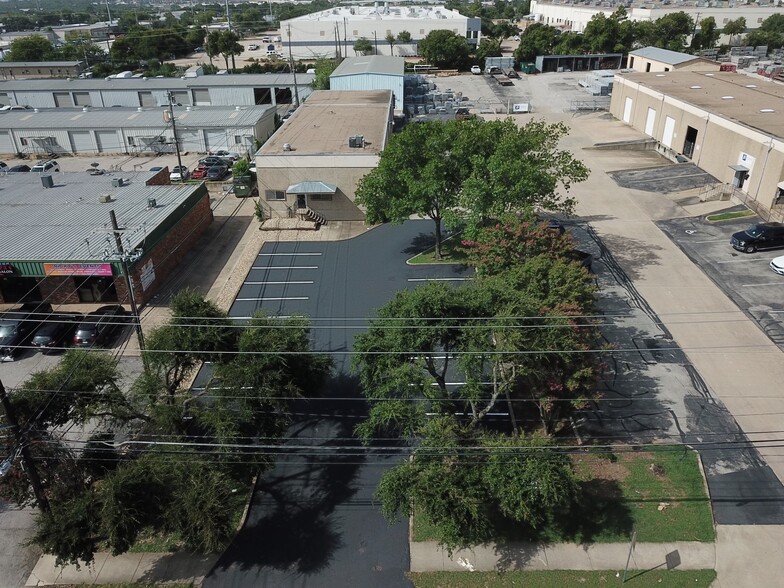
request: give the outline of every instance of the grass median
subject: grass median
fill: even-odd
[[[716,578],[715,570],[674,571],[676,570],[630,570],[626,582],[621,584],[622,571],[576,571],[484,572],[442,572],[408,573],[415,588],[510,588],[514,587],[539,588],[556,588],[578,586],[588,588],[592,587],[621,585],[632,588],[666,587],[671,588],[707,588]]]

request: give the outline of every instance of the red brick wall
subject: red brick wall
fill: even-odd
[[[66,304],[76,304],[80,302],[76,289],[77,283],[75,278],[71,276],[50,276],[41,280],[39,284],[39,290],[42,299],[53,305]]]
[[[158,172],[144,183],[148,186],[159,185],[167,185],[171,184],[170,177],[170,172],[168,167],[164,167],[163,169]]]
[[[140,307],[155,294],[186,255],[192,246],[202,235],[214,218],[210,206],[209,194],[205,193],[196,205],[157,244],[152,251],[136,262],[131,269],[132,279],[137,303]],[[147,264],[150,259],[153,263],[155,272],[155,280],[146,290],[142,290],[140,275],[143,267]],[[123,277],[119,276],[114,279],[118,297],[122,303],[128,303],[126,282]]]

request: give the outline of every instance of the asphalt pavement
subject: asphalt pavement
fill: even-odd
[[[388,301],[399,290],[413,287],[433,278],[463,283],[471,271],[453,266],[408,266],[405,260],[432,245],[432,221],[410,221],[400,225],[384,225],[351,240],[332,242],[285,242],[264,244],[229,313],[234,317],[248,317],[259,309],[273,315],[307,314],[313,321],[313,347],[316,351],[335,352],[336,372],[322,399],[298,403],[286,444],[307,449],[292,450],[257,484],[248,521],[203,584],[208,587],[296,587],[342,588],[349,586],[399,587],[409,585],[404,573],[409,570],[408,523],[388,524],[372,496],[381,475],[401,458],[358,447],[352,428],[368,411],[350,371],[350,351],[354,335],[365,328],[375,309]]]

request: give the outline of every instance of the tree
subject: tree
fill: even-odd
[[[407,31],[404,30],[397,34],[397,41],[400,43],[410,43],[412,39],[411,34]]]
[[[313,88],[317,90],[328,90],[330,87],[330,76],[339,64],[340,60],[336,59],[318,58],[315,64],[315,77],[313,81]]]
[[[767,46],[769,51],[784,46],[784,34],[770,31],[755,30],[746,35],[744,43],[749,46]]]
[[[519,45],[515,50],[514,55],[517,60],[523,62],[533,62],[538,55],[549,55],[553,53],[553,48],[557,42],[560,32],[553,27],[540,23],[534,23],[526,28],[521,36]]]
[[[519,29],[515,25],[508,21],[502,21],[500,22],[491,24],[488,30],[489,36],[500,42],[519,33]]]
[[[359,37],[355,42],[353,46],[354,51],[358,55],[365,55],[373,53],[374,48],[372,43],[368,39],[364,37]]]
[[[239,42],[240,38],[235,32],[227,30],[218,32],[217,43],[218,52],[223,55],[225,61],[226,69],[229,69],[228,64],[228,57],[230,56],[232,60],[232,69],[236,68],[235,60],[235,56],[244,52],[244,46]]]
[[[396,39],[394,35],[390,32],[388,32],[385,37],[385,41],[389,44],[390,48],[390,55],[394,55],[394,46],[396,42]]]
[[[482,39],[477,48],[475,56],[480,63],[484,64],[486,57],[496,57],[502,55],[501,45],[498,41],[491,39]]]
[[[22,37],[15,40],[10,44],[10,49],[6,52],[4,60],[6,61],[21,62],[25,61],[36,62],[51,60],[55,53],[54,47],[50,41],[41,35],[31,35],[26,37]]]
[[[587,51],[597,53],[628,52],[631,48],[633,41],[632,28],[628,20],[628,16],[625,8],[621,6],[611,15],[607,17],[601,12],[593,16],[587,24],[583,33],[584,43]]]
[[[724,34],[729,36],[729,44],[733,45],[736,36],[743,34],[746,30],[746,19],[742,16],[737,19],[728,21],[724,26],[722,32]]]
[[[221,39],[220,31],[212,31],[207,35],[205,43],[205,51],[207,54],[210,61],[210,65],[214,64],[213,63],[213,59],[220,55],[220,37]]]
[[[685,45],[685,37],[694,31],[694,22],[692,18],[684,12],[678,12],[667,14],[655,21],[657,40],[656,46],[676,51],[682,51]]]
[[[720,32],[716,24],[715,18],[711,16],[701,20],[699,24],[699,30],[694,36],[692,40],[692,46],[694,49],[701,50],[710,49],[714,48],[720,36]]]
[[[766,32],[773,32],[777,33],[784,34],[784,14],[779,13],[772,15],[763,21],[760,25],[759,30]]]
[[[441,69],[454,69],[463,70],[468,67],[471,49],[468,43],[464,37],[448,30],[434,30],[418,43],[418,51],[425,61]]]

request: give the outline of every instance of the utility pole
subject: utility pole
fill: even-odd
[[[227,24],[229,33],[233,32],[231,21],[229,6],[229,1],[227,0],[225,2],[226,10]],[[232,73],[236,70],[235,56],[233,52],[231,56],[232,60]]]
[[[344,27],[344,36],[343,40],[344,46],[343,55],[348,56],[347,39],[347,19],[345,16],[343,21]]]
[[[109,5],[109,1],[107,0],[106,1],[106,5],[108,18],[107,35],[107,40],[106,38],[107,46],[107,51],[110,50],[110,45],[109,41],[111,32],[112,20],[112,18]]]
[[[378,55],[378,48],[377,33],[374,29],[374,54],[377,55]]]
[[[180,171],[180,182],[185,181],[182,173],[182,165],[180,149],[178,137],[177,138],[176,123],[173,108],[175,102],[175,98],[171,91],[166,92],[169,105],[169,118],[172,125],[173,134],[173,138],[175,146],[178,164]]]
[[[122,264],[127,288],[129,293],[129,297],[132,315],[140,349],[142,356],[145,348],[142,328],[131,277],[128,262],[128,258],[124,251],[121,239],[121,234],[114,210],[109,210],[110,217],[117,250]]]
[[[13,408],[8,398],[4,387],[2,381],[0,381],[0,402],[2,405],[13,435],[19,447],[23,465],[26,472],[36,498],[37,505],[42,512],[47,513],[51,510],[44,489],[43,485],[29,450],[28,443],[20,428]]]
[[[290,68],[292,72],[294,85],[295,107],[296,109],[299,105],[299,101],[297,81],[293,58],[291,40],[291,27],[289,24],[287,27],[288,44],[289,48],[289,56]]]

